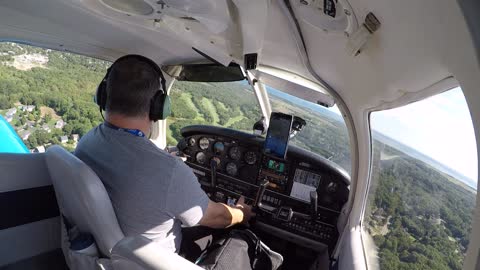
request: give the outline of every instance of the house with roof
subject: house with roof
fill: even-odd
[[[45,146],[41,145],[43,146],[39,146],[37,147],[32,151],[35,153],[44,153],[45,151]]]
[[[13,120],[13,116],[9,116],[8,114],[5,118],[5,119],[7,122],[11,122]]]
[[[60,142],[63,143],[67,143],[68,141],[68,137],[66,136],[61,136],[60,138]]]
[[[26,121],[26,123],[29,128],[33,128],[35,126],[35,122],[33,121]]]
[[[72,134],[72,139],[74,142],[78,142],[79,138],[79,135],[77,134]]]
[[[29,136],[31,135],[31,131],[27,131],[29,130],[26,131],[22,133],[24,134],[21,134],[22,141],[23,140],[28,140]]]
[[[61,119],[57,121],[55,125],[55,128],[60,129],[62,129],[65,125],[66,123]]]
[[[22,111],[32,112],[35,108],[37,106],[31,105],[22,105],[21,107]]]
[[[42,124],[42,129],[48,133],[51,133],[51,131],[50,127],[46,124],[44,124],[43,126]]]
[[[32,112],[35,108],[35,106],[33,105],[28,105],[26,110],[29,112]]]
[[[6,115],[6,117],[15,115],[17,111],[17,110],[16,108],[12,108],[8,110],[5,115]]]

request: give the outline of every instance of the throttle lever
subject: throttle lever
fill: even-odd
[[[263,196],[267,186],[269,183],[269,181],[265,179],[259,184],[259,190],[258,188],[257,192],[253,206],[254,209],[258,209],[260,207]]]
[[[220,159],[216,157],[213,157],[210,161],[211,175],[211,179],[210,184],[212,188],[216,187],[217,178],[216,174],[217,170],[217,167],[220,163]]]
[[[317,216],[318,212],[318,195],[317,191],[312,190],[311,192],[310,190],[310,198],[311,216],[312,220],[315,220]]]

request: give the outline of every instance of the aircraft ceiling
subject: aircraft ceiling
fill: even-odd
[[[272,66],[292,72],[314,81],[301,56],[301,41],[294,38],[294,28],[286,16],[282,1],[242,1],[182,0],[156,1],[148,0],[146,15],[127,14],[107,7],[106,3],[118,2],[110,0],[43,0],[2,1],[0,12],[0,23],[4,26],[0,33],[3,39],[21,40],[57,49],[63,49],[111,60],[127,53],[145,54],[160,63],[184,62],[203,58],[191,48],[199,49],[222,63],[233,61],[243,63],[243,53],[259,52],[259,65]],[[373,12],[381,23],[380,28],[358,56],[353,56],[346,50],[348,38],[342,31],[327,31],[310,19],[308,13],[302,12],[306,2],[313,6],[315,1],[291,0],[292,7],[298,19],[310,60],[316,73],[336,90],[347,103],[351,111],[355,107],[370,108],[392,101],[410,92],[417,92],[453,75],[455,70],[461,71],[477,63],[473,61],[474,50],[462,14],[456,2],[448,0],[402,1],[364,0],[351,1],[349,8],[354,26],[361,25],[368,12]],[[143,1],[137,0],[139,7],[141,14]]]

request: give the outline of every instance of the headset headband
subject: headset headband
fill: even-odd
[[[111,69],[115,66],[116,63],[124,59],[129,58],[136,58],[139,60],[147,63],[156,71],[160,78],[161,88],[165,95],[167,90],[166,85],[166,81],[160,68],[154,61],[144,56],[140,55],[133,54],[129,54],[121,57],[116,60],[108,69],[106,74],[105,79],[107,79]]]

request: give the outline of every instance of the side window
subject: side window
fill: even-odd
[[[404,107],[371,113],[371,125],[373,137],[373,158],[372,177],[363,224],[365,233],[372,237],[376,251],[371,247],[366,251],[370,266],[378,264],[381,270],[400,269],[461,269],[469,242],[469,236],[476,195],[477,179],[477,153],[473,127],[467,105],[460,87]],[[377,252],[378,261],[370,261],[376,256],[369,256]]]
[[[71,151],[75,148],[78,140],[87,132],[102,121],[98,108],[93,101],[93,96],[97,86],[110,63],[82,56],[19,44],[6,42],[0,44],[0,152],[42,152],[52,144],[59,144]]]

